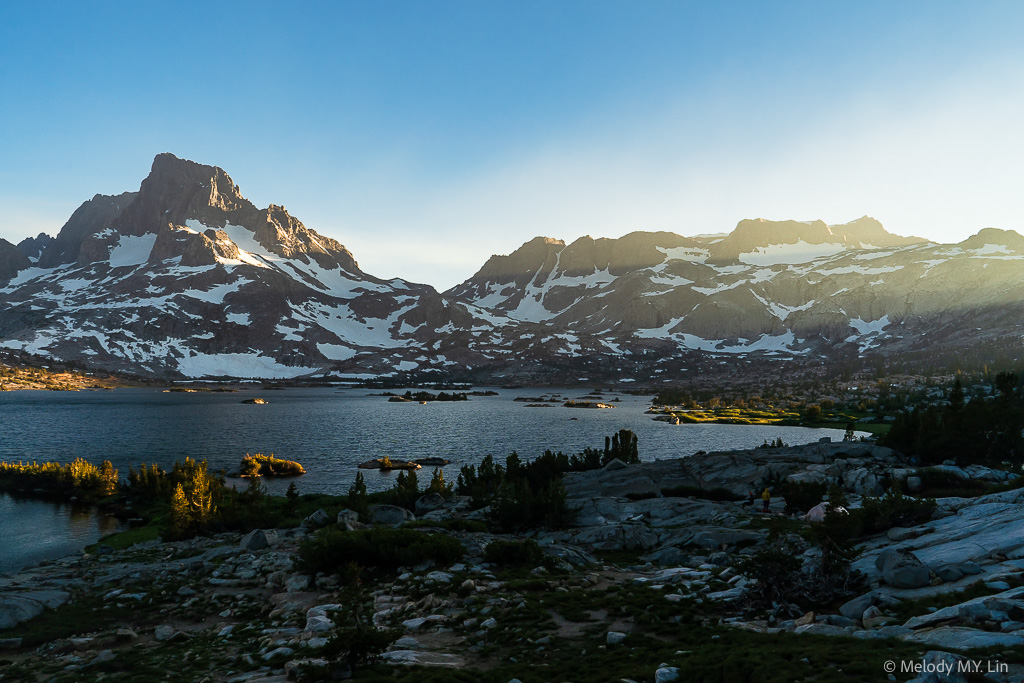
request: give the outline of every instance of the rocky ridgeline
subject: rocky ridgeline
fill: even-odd
[[[782,605],[767,619],[749,619],[743,602],[759,577],[743,573],[742,564],[766,541],[765,515],[742,501],[722,501],[672,495],[682,487],[743,493],[780,480],[840,483],[853,506],[887,478],[911,472],[893,451],[865,443],[821,443],[798,447],[699,454],[687,459],[628,465],[615,461],[603,469],[565,476],[570,506],[578,511],[575,526],[562,531],[531,531],[549,562],[528,572],[543,592],[506,581],[483,559],[486,545],[502,537],[487,533],[445,531],[464,545],[466,556],[456,565],[406,567],[394,579],[372,583],[373,624],[402,632],[382,658],[387,663],[468,669],[493,667],[495,637],[515,637],[537,608],[546,615],[543,597],[593,596],[612,586],[629,591],[629,603],[684,610],[699,604],[716,623],[758,633],[786,632],[867,639],[886,638],[930,649],[924,660],[950,662],[963,656],[948,650],[1024,646],[1024,488],[972,498],[942,498],[930,521],[865,538],[853,567],[865,573],[871,589],[831,611],[795,612],[795,606]],[[335,522],[348,530],[362,527],[354,512],[344,511],[335,518],[320,510],[297,529],[219,535],[173,543],[156,542],[46,564],[0,579],[0,626],[7,627],[39,617],[46,609],[70,603],[98,614],[117,612],[132,625],[103,626],[27,649],[16,638],[0,642],[7,658],[41,672],[82,672],[119,658],[152,663],[162,657],[210,657],[211,680],[286,681],[304,663],[315,662],[336,628],[332,615],[343,598],[335,576],[297,572],[292,563],[300,541],[318,528]],[[396,527],[412,521],[480,518],[464,498],[448,502],[433,494],[420,499],[416,515],[395,506],[374,506],[371,522]],[[550,629],[519,637],[516,646],[538,656],[556,639],[579,637],[579,626],[558,619]],[[628,647],[637,623],[604,612],[605,648]],[[651,662],[651,680],[685,680],[685,672],[667,662]],[[632,551],[639,559],[625,565],[597,559],[601,551]],[[1024,670],[1011,669],[988,677],[994,681],[1024,681]],[[990,481],[1007,475],[978,468],[956,472]],[[903,608],[923,599],[943,605],[909,612]],[[783,499],[771,502],[771,517],[782,517]],[[813,563],[816,550],[807,548],[800,560]]]

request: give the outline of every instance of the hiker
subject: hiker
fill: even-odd
[[[765,487],[761,496],[763,503],[763,512],[768,514],[771,497],[769,489]]]
[[[753,507],[755,499],[755,494],[753,490],[749,488],[746,499],[742,504],[744,506],[748,506]]]

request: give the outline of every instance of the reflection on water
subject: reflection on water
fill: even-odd
[[[49,559],[54,559],[77,553],[103,536],[118,529],[120,525],[115,518],[97,514],[92,506],[85,506],[36,500],[0,493],[0,573],[8,572]]]

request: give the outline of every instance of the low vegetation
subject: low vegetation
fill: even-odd
[[[300,545],[297,567],[308,572],[339,573],[344,580],[355,581],[361,568],[381,572],[393,572],[400,567],[412,567],[427,562],[433,562],[439,566],[448,566],[463,556],[464,549],[461,543],[447,535],[407,529],[372,528],[350,531],[328,528],[320,531],[311,539]]]
[[[296,476],[305,474],[305,470],[300,463],[274,457],[273,452],[269,456],[259,453],[252,455],[246,454],[242,459],[239,470],[240,476],[245,477],[263,476],[268,477],[275,477]]]
[[[64,499],[75,498],[84,502],[96,502],[118,492],[118,472],[109,461],[105,460],[98,466],[78,457],[73,462],[63,464],[51,462],[14,463],[0,462],[0,490],[9,491],[34,492],[40,491],[48,495]]]
[[[1024,393],[1020,388],[1020,378],[1014,372],[1002,372],[995,376],[996,395],[991,397],[976,396],[967,400],[960,378],[956,378],[946,405],[919,406],[900,413],[892,424],[892,430],[879,442],[918,460],[922,465],[938,464],[951,459],[960,464],[981,464],[998,467],[1009,465],[1019,470],[1024,463]]]

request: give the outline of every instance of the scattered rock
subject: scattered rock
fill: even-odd
[[[929,568],[921,562],[915,554],[906,550],[890,548],[879,554],[875,561],[876,568],[880,570],[883,579],[887,584],[899,588],[916,588],[929,585],[931,580]]]
[[[438,493],[428,493],[415,500],[415,515],[420,516],[428,512],[437,510],[446,504],[446,499]]]
[[[608,631],[606,635],[606,643],[609,645],[617,645],[621,643],[626,639],[627,635],[626,633],[612,631]]]
[[[410,650],[395,650],[381,654],[381,659],[392,664],[430,666],[457,669],[465,666],[465,661],[462,657],[453,654]]]
[[[326,526],[330,523],[330,519],[325,510],[320,508],[303,520],[302,526],[307,529],[318,529]]]
[[[671,683],[679,680],[679,667],[659,667],[655,673],[655,683]]]
[[[374,505],[369,507],[369,514],[371,522],[375,524],[380,524],[393,525],[398,524],[415,519],[413,513],[399,506],[384,504]]]
[[[259,550],[267,548],[277,544],[279,540],[276,530],[267,530],[257,529],[248,533],[241,539],[240,546],[247,550]]]
[[[154,628],[154,636],[157,641],[168,641],[173,637],[176,631],[171,625],[161,625]]]

